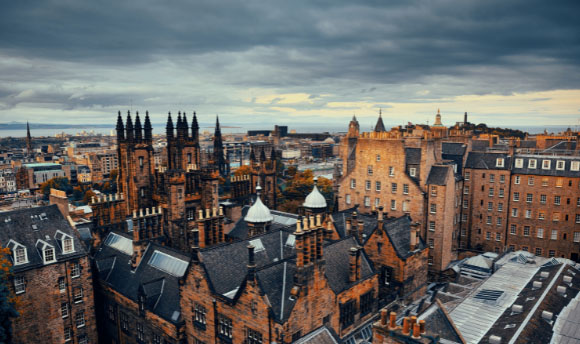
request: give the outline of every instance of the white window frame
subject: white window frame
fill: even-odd
[[[407,184],[403,184],[403,194],[405,195],[409,194],[409,185]]]
[[[558,230],[551,230],[551,234],[550,239],[553,240],[558,240]]]
[[[577,243],[580,242],[580,232],[574,232],[573,237],[573,242]]]
[[[370,180],[366,180],[365,183],[365,189],[366,191],[370,191],[371,189],[371,182]]]
[[[391,200],[391,210],[396,210],[396,200]]]
[[[373,167],[372,165],[368,165],[367,168],[367,174],[370,176],[374,175],[373,174]]]
[[[416,177],[416,169],[417,168],[413,167],[409,169],[409,175],[412,177]]]
[[[351,196],[350,194],[346,194],[345,197],[345,203],[350,205],[351,203]]]
[[[519,158],[515,159],[515,168],[523,168],[523,160],[522,158]]]
[[[81,328],[85,326],[86,324],[85,320],[84,311],[80,311],[76,314],[75,319],[75,324],[77,328]]]
[[[551,168],[551,160],[545,159],[543,160],[542,161],[542,169],[546,170],[550,170]]]
[[[565,161],[561,160],[557,160],[556,163],[556,170],[565,170]]]
[[[519,185],[520,183],[520,178],[521,180],[520,176],[515,176],[514,183],[514,184]]]
[[[350,183],[350,187],[351,189],[355,189],[356,187],[356,179],[352,178],[351,177]]]
[[[364,199],[364,203],[365,207],[370,207],[371,205],[370,198],[369,196],[365,196]]]
[[[535,159],[530,159],[528,162],[528,168],[531,169],[536,169],[537,167],[537,160]]]
[[[580,171],[580,161],[571,161],[571,163],[570,170],[573,171]]]
[[[544,235],[544,229],[542,228],[537,228],[537,238],[543,239]]]
[[[375,184],[375,191],[380,192],[381,190],[381,183],[380,181],[376,181]]]
[[[496,167],[504,167],[504,158],[497,158],[496,161]]]
[[[16,276],[13,278],[13,282],[15,293],[16,295],[21,294],[26,292],[26,282],[24,276]]]
[[[76,278],[80,277],[80,263],[76,262],[73,262],[71,268],[71,278]]]
[[[68,318],[70,314],[69,310],[69,306],[68,303],[62,303],[61,306],[61,316],[64,320],[64,318]]]
[[[395,168],[392,166],[390,166],[389,169],[389,175],[390,177],[394,177],[395,175]]]

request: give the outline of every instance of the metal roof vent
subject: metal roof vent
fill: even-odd
[[[551,321],[553,317],[553,313],[548,311],[542,311],[542,315],[541,315],[543,319],[550,321]]]
[[[540,275],[542,279],[543,278],[548,278],[549,276],[549,272],[547,271],[542,271]]]
[[[563,282],[566,283],[570,284],[571,282],[572,284],[572,277],[570,276],[564,276],[563,278]]]
[[[490,303],[495,304],[504,294],[504,292],[499,290],[483,289],[482,288],[474,297],[474,298],[480,300],[485,303]]]
[[[523,311],[523,307],[524,306],[515,304],[513,305],[512,306],[512,312],[515,313],[522,313]]]
[[[534,281],[533,284],[533,289],[538,289],[542,287],[542,282],[540,281]]]
[[[558,286],[557,289],[558,294],[564,295],[566,294],[566,290],[567,290],[565,286]]]
[[[516,326],[516,324],[506,324],[504,328],[504,329],[508,329],[515,328]]]
[[[489,338],[489,343],[492,344],[501,344],[502,340],[502,338],[498,336],[494,335],[491,335]]]

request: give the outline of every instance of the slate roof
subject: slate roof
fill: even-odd
[[[435,165],[433,166],[432,166],[429,174],[427,180],[426,184],[431,185],[446,185],[447,176],[449,172],[450,166],[439,166]]]
[[[465,343],[465,341],[455,326],[451,318],[440,301],[437,298],[434,303],[431,305],[422,313],[416,318],[419,320],[425,320],[426,324],[427,324],[426,329],[427,334],[433,336],[438,336],[447,343]]]
[[[472,150],[475,151],[484,151],[488,149],[489,147],[489,140],[473,140],[472,143]]]
[[[493,153],[473,152],[469,152],[465,165],[465,168],[479,169],[504,170],[509,170],[511,167],[511,157],[504,153]],[[504,163],[503,167],[497,167],[496,162],[498,158],[504,158]]]
[[[145,293],[147,310],[174,324],[181,324],[182,320],[180,307],[179,279],[183,276],[176,276],[153,266],[148,263],[156,251],[189,264],[190,258],[183,254],[169,248],[152,243],[150,243],[137,267],[132,273],[130,261],[131,256],[104,243],[103,243],[95,255],[94,260],[99,280],[105,283],[118,292],[133,301],[138,302],[139,292]],[[131,240],[131,236],[125,234],[112,232],[126,239]]]
[[[443,142],[442,145],[442,154],[449,155],[458,155],[462,156],[466,153],[467,145],[463,143],[455,142]]]
[[[421,149],[419,148],[415,148],[407,147],[406,149],[405,147],[406,160],[406,164],[417,165],[419,165],[421,161]]]
[[[324,258],[326,261],[326,275],[331,288],[336,294],[350,287],[352,283],[349,282],[349,251],[351,247],[356,247],[359,245],[353,237],[349,237],[332,243],[324,247],[323,254]],[[374,274],[374,269],[371,262],[363,252],[361,259],[361,279],[363,280],[368,278]]]
[[[18,272],[41,267],[45,265],[42,257],[42,253],[37,249],[37,243],[41,240],[54,247],[56,255],[56,261],[60,262],[85,256],[87,255],[86,248],[78,237],[75,230],[71,227],[68,221],[60,212],[56,204],[42,207],[29,208],[0,213],[0,244],[4,247],[14,248],[14,242],[26,247],[28,263],[15,265],[13,271]],[[74,251],[64,255],[57,230],[73,238]]]
[[[386,131],[382,118],[382,116],[380,115],[377,121],[374,131],[377,132],[384,132]]]
[[[297,220],[299,216],[297,215],[274,210],[270,210],[270,212],[273,217],[273,219],[270,225],[270,231],[271,231],[283,228],[287,228],[290,226],[295,226]],[[248,236],[248,228],[247,223],[244,219],[250,207],[251,206],[244,206],[242,209],[242,216],[236,223],[230,232],[227,233],[227,236],[236,239],[245,240]]]
[[[580,157],[576,156],[557,156],[535,155],[516,155],[514,159],[514,165],[511,171],[515,174],[525,174],[545,176],[569,177],[574,178],[580,177],[580,171],[571,171],[571,165],[572,161],[576,161],[580,162]],[[543,160],[550,160],[550,169],[542,169]],[[536,160],[536,169],[529,168],[529,162],[532,158]],[[558,161],[564,161],[564,169],[559,171],[556,167]],[[517,168],[515,163],[518,159],[522,159],[523,163],[522,168]]]
[[[357,210],[356,206],[355,208],[346,209],[338,212],[332,213],[332,217],[334,220],[334,225],[338,234],[341,239],[347,236],[346,229],[346,220],[351,218],[353,212]],[[361,235],[364,239],[369,237],[377,226],[378,222],[376,216],[372,215],[361,214],[357,214],[357,221],[364,221],[363,230]]]
[[[338,344],[340,341],[335,332],[330,327],[323,326],[305,335],[301,338],[292,344]]]
[[[410,241],[410,236],[411,222],[409,216],[403,216],[391,220],[383,222],[383,228],[387,234],[388,237],[395,250],[398,257],[405,259],[413,254],[414,250],[411,250]],[[421,238],[419,242],[418,250],[422,250],[426,248],[426,245]]]

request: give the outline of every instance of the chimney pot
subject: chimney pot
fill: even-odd
[[[425,320],[420,320],[419,323],[420,328],[420,332],[421,334],[425,334],[426,330],[426,324]]]
[[[210,218],[211,217],[210,210],[209,208],[206,208],[205,211],[206,214],[205,215],[206,218]]]
[[[406,336],[409,336],[410,334],[410,322],[408,317],[405,317],[403,320],[403,330],[402,334]]]
[[[318,214],[316,216],[316,227],[320,227],[321,225],[321,216],[322,215]]]
[[[420,325],[418,323],[414,323],[413,326],[413,335],[412,337],[416,339],[420,338]]]
[[[396,312],[390,312],[389,327],[389,329],[394,330],[396,327]]]
[[[382,326],[386,326],[387,324],[387,311],[386,309],[382,309],[380,314],[381,314],[380,322]]]

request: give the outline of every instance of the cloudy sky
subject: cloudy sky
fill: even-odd
[[[365,128],[374,122],[381,108],[386,124],[426,123],[440,107],[444,123],[451,125],[467,111],[472,122],[506,126],[529,125],[579,125],[580,118],[580,2],[535,0],[493,1],[341,1],[337,0],[307,1],[200,0],[188,1],[107,1],[45,0],[41,1],[2,1],[0,5],[0,122],[14,121],[84,123],[114,123],[117,110],[150,110],[154,122],[163,122],[168,111],[197,111],[202,121],[210,122],[218,113],[223,124],[253,123],[257,127],[268,127],[272,124],[347,126],[349,118],[355,113]]]

